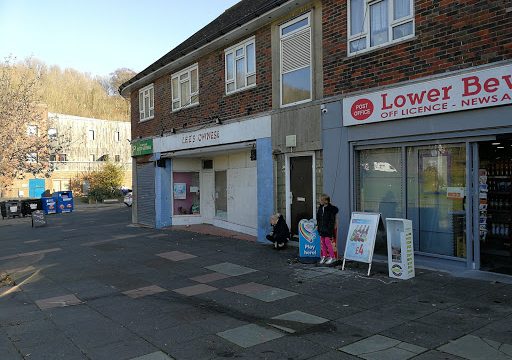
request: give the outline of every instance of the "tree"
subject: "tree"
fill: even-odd
[[[113,71],[115,72],[110,73],[109,84],[110,86],[109,93],[120,96],[119,89],[120,86],[124,83],[129,80],[136,75],[136,72],[130,69],[126,68],[120,68]]]
[[[121,192],[120,190],[123,179],[123,171],[122,167],[111,163],[106,163],[101,170],[92,172],[93,173],[88,174],[86,180],[88,180],[90,185],[89,192],[89,198],[99,201],[102,201],[106,199],[116,198],[121,196]]]
[[[9,187],[15,178],[22,179],[28,175],[49,177],[53,169],[49,156],[59,151],[61,145],[57,139],[50,139],[48,132],[47,109],[40,101],[39,91],[40,91],[41,68],[35,69],[29,61],[25,62],[24,66],[14,65],[12,58],[8,58],[0,64],[0,192]]]

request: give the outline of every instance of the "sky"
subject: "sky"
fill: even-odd
[[[72,0],[0,0],[0,62],[10,55],[20,60],[31,57],[41,60],[48,65],[59,65],[62,69],[71,68],[94,75],[105,76],[119,68],[129,68],[137,72],[141,71],[214,19],[240,0]]]

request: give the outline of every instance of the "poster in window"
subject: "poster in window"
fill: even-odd
[[[174,199],[185,200],[186,198],[186,183],[175,183],[174,186]]]

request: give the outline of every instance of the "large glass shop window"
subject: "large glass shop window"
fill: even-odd
[[[387,148],[385,149],[378,149],[362,150],[357,153],[356,186],[356,204],[358,211],[382,213],[382,219],[391,218],[402,217],[402,199],[403,195],[402,186],[402,169],[401,148]]]
[[[173,215],[200,215],[200,197],[199,176],[199,172],[173,172]]]
[[[462,258],[466,257],[465,211],[466,191],[466,149],[465,144],[438,144],[407,148],[407,208],[408,206],[407,217],[412,220],[415,231],[415,249],[423,252]]]

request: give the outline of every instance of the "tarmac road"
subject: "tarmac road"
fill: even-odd
[[[249,241],[168,229],[158,230],[131,226],[130,208],[116,204],[107,206],[80,206],[74,213],[48,216],[48,226],[31,229],[30,219],[0,220],[0,272],[7,272],[19,285],[0,287],[0,359],[232,359],[393,359],[512,359],[512,284],[455,277],[443,273],[417,269],[417,277],[404,281],[389,279],[384,264],[374,264],[371,277],[365,277],[365,268],[353,265],[346,271],[296,263],[296,248],[280,251]]]

